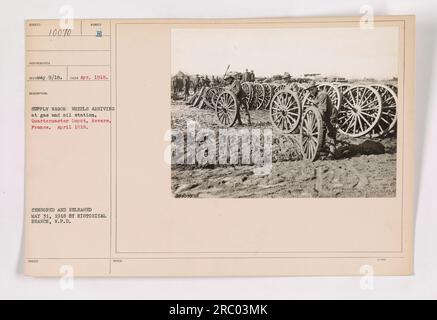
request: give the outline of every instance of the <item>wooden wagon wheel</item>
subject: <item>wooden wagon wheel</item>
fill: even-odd
[[[222,87],[216,86],[218,87],[214,87],[215,91],[215,92],[211,99],[213,105],[215,108],[217,101],[217,99],[220,93],[223,92],[224,88]]]
[[[389,83],[385,85],[388,86],[396,95],[396,99],[398,94],[398,89],[397,85],[393,84],[394,83]]]
[[[324,134],[324,126],[321,114],[320,113],[317,108],[313,106],[309,106],[305,111],[302,119],[302,123],[300,128],[301,144],[301,148],[302,156],[304,160],[315,161],[318,157],[323,146]]]
[[[249,82],[243,82],[241,85],[241,87],[245,93],[245,97],[244,97],[243,101],[246,106],[250,108],[250,106],[251,106],[254,94],[253,91],[254,91],[251,83]]]
[[[302,93],[301,92],[302,96],[302,106],[304,112],[308,107],[315,106],[314,99],[309,91],[308,91],[304,89]]]
[[[370,132],[378,122],[381,116],[382,110],[382,100],[376,89],[369,86],[357,85],[345,90],[343,97],[343,102],[338,112],[338,117],[339,131],[344,134],[353,137],[360,137]]]
[[[348,83],[336,82],[337,83],[333,83],[340,91],[343,95],[344,91],[345,91],[351,87],[352,85]]]
[[[217,88],[213,87],[209,88],[208,88],[206,93],[205,94],[205,99],[208,107],[213,109],[215,108],[215,104],[213,100],[214,97],[217,93]]]
[[[279,83],[277,90],[279,91],[284,89],[288,86],[286,84],[282,83],[280,85]]]
[[[301,119],[302,109],[301,104],[296,93],[288,89],[285,89],[278,92],[274,95],[270,104],[270,111],[269,109],[270,120],[273,126],[278,130],[284,133],[290,133],[294,131],[299,124]]]
[[[302,85],[304,84],[298,83],[297,84],[298,89],[297,93],[300,101],[302,102],[304,99],[307,92],[306,90],[306,86]]]
[[[369,133],[370,137],[374,138],[382,136],[389,132],[395,127],[397,119],[397,106],[398,102],[396,94],[391,88],[385,85],[379,84],[372,85],[372,87],[377,90],[381,97],[382,103],[382,111],[380,119],[376,125]]]
[[[225,90],[219,94],[216,105],[215,109],[217,118],[221,124],[227,127],[232,127],[235,123],[239,110],[237,99],[234,93],[228,90]]]
[[[342,92],[334,85],[330,83],[320,83],[318,86],[319,91],[326,91],[328,94],[331,100],[334,107],[338,110],[341,104],[342,96]]]
[[[253,100],[252,107],[257,110],[261,108],[264,100],[265,92],[264,87],[262,84],[258,83],[254,83],[253,86],[254,92],[254,96]]]
[[[269,105],[272,97],[273,95],[273,91],[272,87],[268,84],[264,83],[263,85],[265,93],[264,99],[262,107],[264,109],[268,108]]]
[[[273,91],[273,95],[275,95],[279,90],[279,85],[275,83],[271,84]]]

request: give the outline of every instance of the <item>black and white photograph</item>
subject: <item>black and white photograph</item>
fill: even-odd
[[[0,300],[151,300],[142,310],[158,318],[282,318],[293,313],[293,301],[316,300],[435,300],[437,296],[437,223],[435,189],[437,174],[437,90],[437,12],[434,0],[366,0],[180,1],[56,0],[19,1],[5,0],[0,14],[4,27],[0,30],[6,50],[2,50],[0,81],[3,92],[0,110],[0,190],[0,254]]]
[[[396,197],[399,54],[399,32],[397,27],[371,26],[363,24],[359,27],[240,28],[173,29],[171,49],[172,61],[171,94],[172,167],[171,184],[173,196],[183,198],[318,198]]]

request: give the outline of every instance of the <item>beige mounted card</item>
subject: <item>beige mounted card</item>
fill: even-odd
[[[26,20],[26,145],[25,274],[35,276],[58,276],[70,271],[77,276],[273,276],[296,275],[359,275],[367,272],[382,275],[408,275],[413,273],[413,156],[415,16],[386,16],[363,22],[360,17],[205,20],[76,20],[72,21]]]

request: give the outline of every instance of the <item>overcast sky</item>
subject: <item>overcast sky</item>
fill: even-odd
[[[386,78],[398,75],[398,29],[394,27],[381,27],[373,29],[345,28],[298,28],[276,29],[172,29],[172,74],[181,71],[191,74],[208,74],[223,75],[228,64],[232,71],[254,70],[257,76],[270,76],[276,74],[282,74],[286,71],[292,75],[301,75],[305,73],[320,73],[327,76],[334,75],[349,77],[365,77]]]

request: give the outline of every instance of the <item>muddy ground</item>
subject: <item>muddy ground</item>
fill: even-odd
[[[245,197],[394,197],[396,193],[396,139],[394,135],[383,139],[353,138],[346,137],[339,134],[338,141],[339,158],[335,160],[326,160],[323,154],[319,160],[311,162],[301,160],[296,142],[297,135],[284,135],[273,130],[272,163],[271,171],[260,173],[260,169],[253,165],[172,165],[171,183],[172,191],[175,197],[230,197],[234,198]],[[217,131],[220,127],[216,120],[215,113],[211,110],[202,110],[191,108],[181,103],[176,103],[171,106],[171,122],[172,128],[185,132],[188,120],[194,121],[199,128],[208,128]],[[251,111],[252,121],[252,128],[271,128],[267,111],[258,111]],[[244,124],[235,128],[249,128]]]

